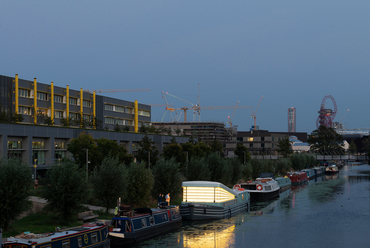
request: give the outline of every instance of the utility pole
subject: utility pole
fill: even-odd
[[[88,150],[86,147],[86,179],[88,182]]]

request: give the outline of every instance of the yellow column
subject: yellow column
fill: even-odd
[[[69,118],[69,85],[67,85],[66,88],[66,118]]]
[[[83,117],[83,90],[84,89],[80,88],[80,115],[81,121],[80,119],[81,124],[80,125],[82,129]]]
[[[54,89],[53,80],[51,83],[51,119],[53,122],[54,118]]]
[[[18,114],[19,106],[19,90],[18,86],[19,88],[18,81],[18,74],[15,74],[15,93],[14,91],[15,95],[15,114]]]
[[[93,123],[94,129],[96,129],[96,125],[95,121],[96,117],[96,93],[97,92],[93,91]]]
[[[138,102],[139,101],[135,100],[134,105],[134,130],[136,134],[138,131]]]
[[[34,124],[37,124],[37,81],[35,77],[34,80]]]

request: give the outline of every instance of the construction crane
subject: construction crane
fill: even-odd
[[[256,130],[256,114],[258,110],[260,104],[263,97],[263,95],[260,99],[260,100],[255,112],[254,113],[252,109],[252,113],[251,117],[254,118],[254,130]]]
[[[230,128],[232,128],[232,120],[234,115],[239,102],[238,100],[237,102],[232,115],[230,119],[230,116],[228,116],[228,120],[227,123],[230,124]]]
[[[196,106],[196,109],[199,110],[212,110],[229,109],[234,109],[234,113],[236,109],[249,108],[253,108],[249,106]],[[184,112],[184,122],[186,122],[187,121],[186,116],[186,111],[189,109],[193,109],[193,107],[184,107],[180,108],[166,107],[166,110],[173,112],[179,110],[185,111]]]
[[[97,89],[93,90],[89,89],[85,89],[84,92],[94,93],[93,92],[95,91],[97,93],[104,93],[121,92],[136,92],[147,91],[151,91],[151,89]]]

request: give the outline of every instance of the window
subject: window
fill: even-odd
[[[63,111],[54,111],[54,118],[63,118]]]
[[[249,137],[248,136],[247,141],[252,142],[253,142],[253,137]]]
[[[19,91],[18,92],[20,97],[25,97],[29,98],[30,96],[30,90],[24,89],[19,89]]]
[[[108,124],[114,124],[114,118],[106,117],[105,118],[105,123]]]
[[[252,148],[253,148],[253,143],[250,143],[249,147]]]
[[[68,239],[67,241],[63,241],[62,244],[62,248],[70,248],[70,243]]]
[[[119,106],[115,106],[115,111],[118,112],[124,113],[124,107]]]
[[[261,141],[264,141],[265,139],[266,138],[262,136],[261,139]]]
[[[83,107],[91,107],[91,101],[83,100]]]
[[[72,105],[77,105],[77,98],[69,98],[69,104]]]
[[[92,233],[94,234],[91,234],[91,241],[92,243],[96,243],[98,241],[96,233]]]
[[[22,151],[16,150],[8,150],[7,155],[7,157],[8,159],[13,158],[13,157],[22,159]]]
[[[63,96],[59,95],[54,95],[54,102],[61,103],[63,103]]]
[[[91,119],[91,115],[87,115],[83,114],[83,119],[89,121],[91,121],[92,117]]]
[[[32,142],[32,149],[45,149],[45,142]]]
[[[26,115],[32,115],[32,111],[30,107],[27,107],[19,106],[18,111],[19,114]]]
[[[139,110],[138,113],[138,115],[149,117],[150,117],[150,112],[149,111]]]
[[[8,141],[8,149],[22,149],[22,142],[20,141]]]
[[[126,125],[131,126],[133,126],[133,121],[132,120],[128,120]]]
[[[78,237],[78,246],[81,247],[82,247],[82,237]]]
[[[66,151],[60,150],[55,150],[55,157],[54,155],[55,160],[57,160],[62,159],[66,157]]]
[[[116,119],[116,124],[121,125],[125,125],[125,120],[121,119]]]
[[[132,114],[133,114],[133,109],[129,108],[125,108],[125,113]]]
[[[112,111],[113,111],[113,105],[107,104],[105,104],[105,110]]]
[[[272,136],[272,141],[274,141],[274,136]]]
[[[47,98],[47,93],[39,92],[37,92],[37,99],[40,100],[45,100],[46,102]]]
[[[35,164],[40,165],[45,165],[46,160],[45,159],[45,151],[35,150],[33,150],[32,162],[33,160]]]
[[[65,142],[54,142],[54,145],[55,149],[65,149],[66,145],[65,147]]]
[[[74,112],[70,113],[72,112],[69,113],[69,118],[76,120],[80,119],[79,118],[79,117],[78,113],[72,113]]]

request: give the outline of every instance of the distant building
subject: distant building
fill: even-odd
[[[292,107],[288,109],[288,132],[296,132],[296,108]]]

